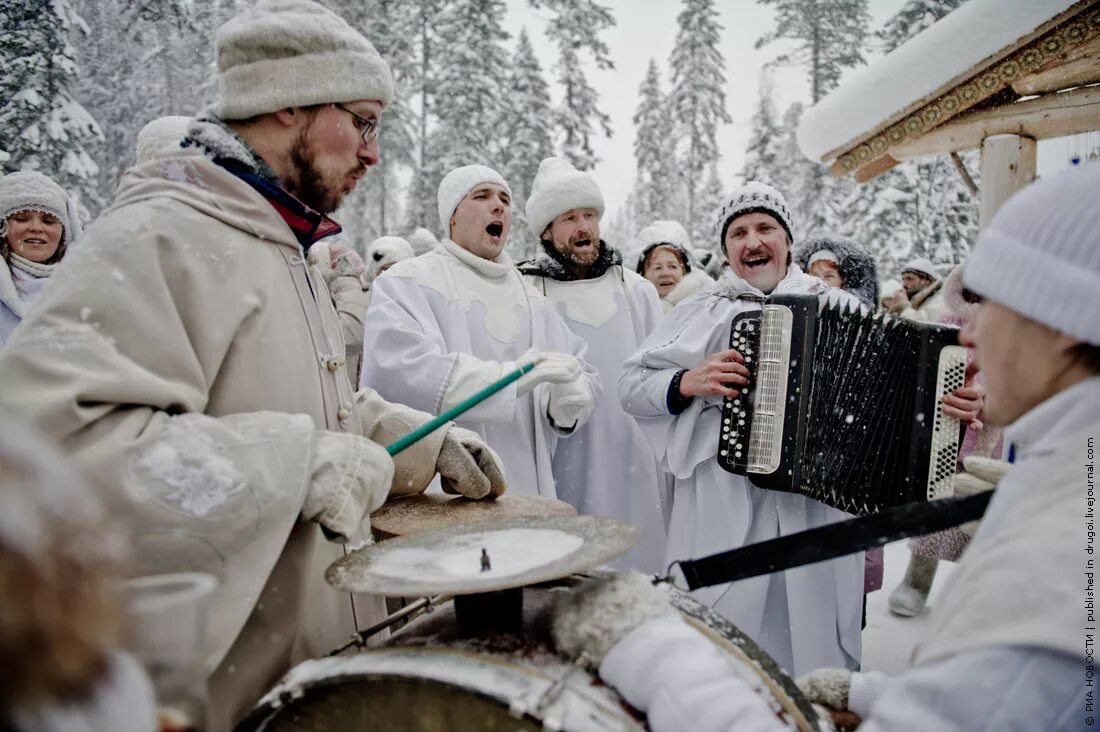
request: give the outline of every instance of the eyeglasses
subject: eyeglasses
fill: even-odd
[[[333,103],[332,106],[350,114],[354,119],[353,123],[357,131],[359,131],[364,143],[368,144],[379,135],[380,127],[380,123],[377,117],[366,118],[358,114],[339,103]]]

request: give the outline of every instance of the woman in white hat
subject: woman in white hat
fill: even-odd
[[[72,237],[67,193],[46,175],[30,171],[10,173],[0,178],[0,255],[5,266],[0,267],[0,346],[4,343],[37,298],[64,255]]]

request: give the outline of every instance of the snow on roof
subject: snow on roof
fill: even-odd
[[[1040,26],[1073,6],[1077,0],[970,0],[884,57],[853,73],[833,92],[805,112],[797,133],[797,140],[803,153],[812,160],[820,160],[828,153],[867,135],[904,111],[973,69],[985,60],[1032,33]]]

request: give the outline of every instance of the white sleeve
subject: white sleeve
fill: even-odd
[[[630,633],[611,649],[599,669],[600,677],[619,692],[630,704],[647,714],[649,727],[656,732],[773,732],[787,729],[770,708],[765,700],[755,692],[737,670],[732,661],[711,642],[677,616],[668,616],[647,622]]]
[[[874,703],[860,728],[861,732],[924,732],[931,729],[940,732],[1068,732],[1089,727],[1088,717],[1094,725],[1097,715],[1087,711],[1085,660],[1057,652],[1031,648],[1007,646],[968,653],[909,671],[891,680],[883,693]]]
[[[479,359],[469,354],[448,352],[441,325],[431,306],[425,289],[412,279],[386,275],[374,280],[370,310],[365,322],[360,386],[374,388],[384,399],[437,415],[497,380],[503,375],[504,365],[496,361]],[[466,413],[463,420],[486,422],[511,422],[515,417],[517,386],[513,383]]]

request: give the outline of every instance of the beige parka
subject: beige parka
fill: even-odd
[[[294,662],[330,651],[354,633],[353,606],[363,628],[384,612],[380,599],[338,593],[323,582],[323,569],[342,549],[323,540],[319,526],[299,516],[317,466],[317,439],[323,430],[361,434],[385,445],[429,418],[424,413],[386,402],[368,389],[354,395],[345,367],[340,321],[321,275],[307,265],[295,236],[273,207],[247,184],[201,155],[191,154],[138,165],[123,176],[116,201],[90,228],[47,287],[37,306],[0,353],[0,408],[30,421],[70,455],[134,526],[136,574],[196,570],[214,573],[221,582],[213,601],[207,658],[213,713],[209,729],[222,729],[241,716]],[[440,430],[398,456],[390,495],[422,491],[431,480],[445,430]],[[350,458],[338,467],[346,473],[340,484],[363,478]],[[372,511],[385,497],[371,498]]]

